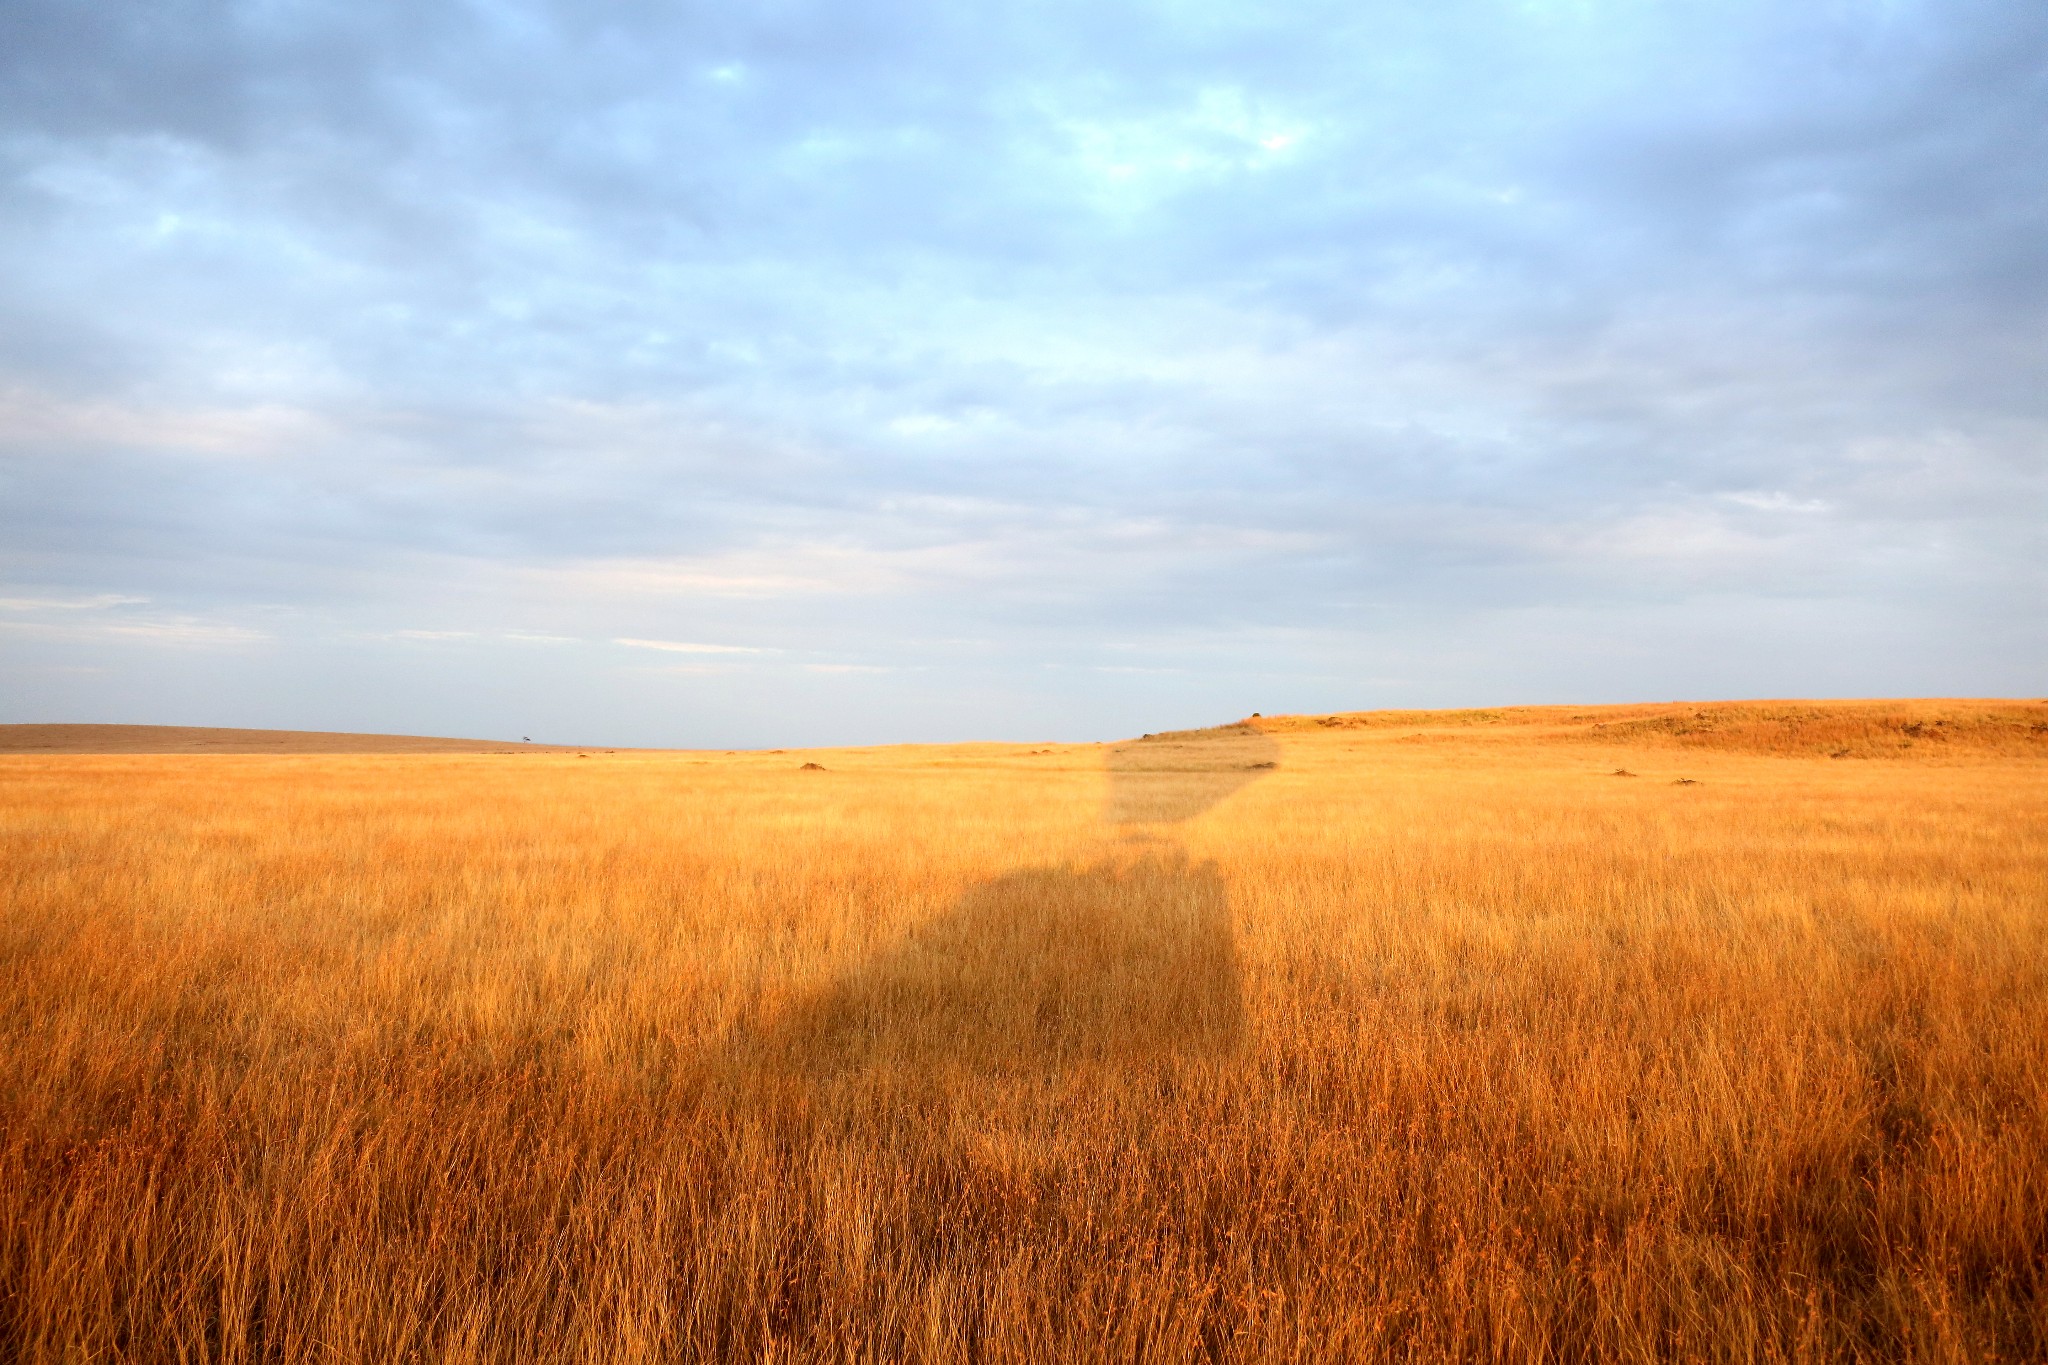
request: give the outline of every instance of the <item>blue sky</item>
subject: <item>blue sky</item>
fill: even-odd
[[[2048,674],[2048,9],[2031,0],[1229,4],[210,4],[10,0],[0,30],[0,719],[242,724],[720,746],[969,738],[1091,738],[1289,710],[1684,697],[2042,693]]]

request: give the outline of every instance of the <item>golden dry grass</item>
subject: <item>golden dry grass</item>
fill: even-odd
[[[1388,711],[1277,718],[1259,723],[1272,733],[1390,727],[1427,733],[1505,727],[1559,741],[1665,745],[1696,749],[1839,758],[1869,758],[2009,755],[2048,757],[2048,701],[1878,700],[1874,701],[1763,701],[1653,704],[1591,707],[1519,707],[1432,712]]]
[[[2016,733],[1867,749],[1882,762],[1775,754],[1771,716],[1716,747],[1636,723],[1673,710],[1281,720],[1128,746],[969,746],[730,756],[14,757],[0,772],[0,1356],[12,1360],[2026,1360],[2048,1356],[2048,783],[2023,704],[1883,703],[2020,716]],[[1814,710],[1801,726],[1890,733],[1856,708]]]

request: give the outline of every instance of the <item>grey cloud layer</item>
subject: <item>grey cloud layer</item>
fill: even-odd
[[[619,667],[603,641],[723,636],[797,668],[894,669],[913,680],[814,701],[856,732],[888,731],[981,660],[1056,673],[953,713],[990,734],[1034,687],[1060,699],[1031,713],[1099,730],[1137,705],[1094,669],[1183,668],[1220,680],[1172,705],[1217,708],[1294,667],[1307,705],[1689,686],[1682,658],[1663,673],[1610,668],[1624,621],[1734,640],[1715,687],[1919,690],[1925,674],[1845,642],[1862,674],[1788,667],[1834,619],[1859,640],[1948,631],[1954,690],[2017,690],[2048,660],[2021,620],[2040,594],[2048,481],[2048,12],[2028,3],[1674,4],[1528,0],[1524,4],[867,6],[17,4],[0,50],[1,597],[149,597],[120,607],[298,656],[362,638],[436,642],[539,632],[587,642],[587,670]],[[14,707],[46,709],[92,667],[95,705],[119,706],[134,659],[19,620]]]

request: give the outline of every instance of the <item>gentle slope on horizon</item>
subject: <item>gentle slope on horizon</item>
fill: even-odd
[[[579,747],[510,741],[424,736],[241,728],[65,723],[0,725],[0,754],[414,754],[573,750]]]

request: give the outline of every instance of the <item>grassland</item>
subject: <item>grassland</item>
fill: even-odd
[[[2048,1357],[2048,704],[1924,702],[1493,711],[1280,718],[1115,746],[967,746],[727,755],[10,756],[0,771],[0,1357],[21,1361],[2039,1360]]]

